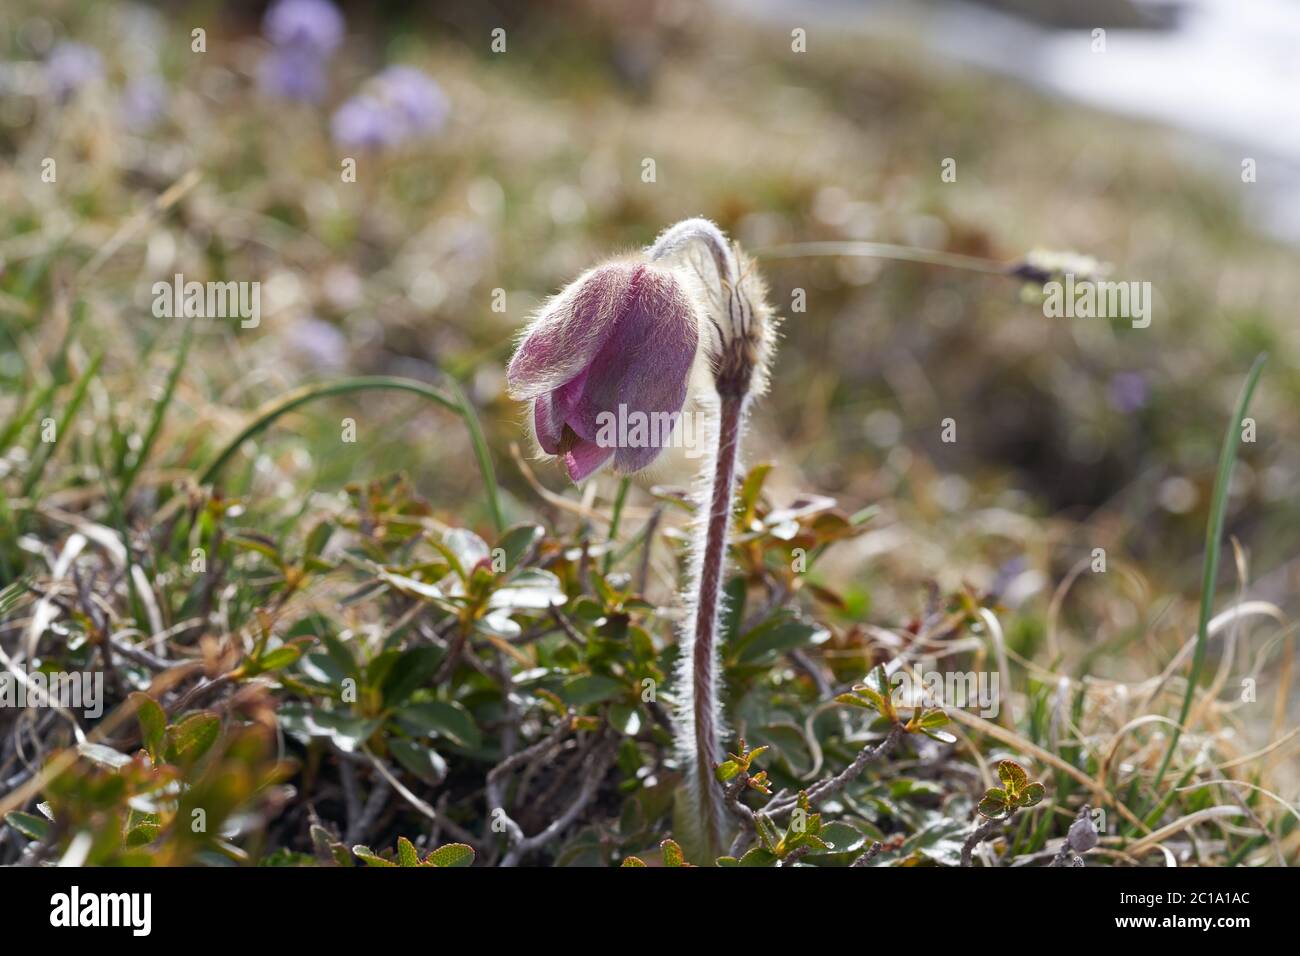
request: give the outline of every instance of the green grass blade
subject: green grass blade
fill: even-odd
[[[610,572],[614,559],[614,547],[617,541],[623,510],[630,485],[630,480],[624,476],[620,481],[613,505],[607,539],[607,550],[604,558],[603,569],[606,574]]]
[[[1239,395],[1234,415],[1225,432],[1207,525],[1197,637],[1186,689],[1178,720],[1154,781],[1153,789],[1158,790],[1174,753],[1189,714],[1205,657],[1208,638],[1208,625],[1212,610],[1215,584],[1217,579],[1230,478],[1237,456],[1240,428],[1261,374],[1267,355],[1263,352],[1255,360]]]
[[[47,463],[66,434],[71,423],[85,398],[90,383],[98,372],[103,359],[103,353],[99,352],[93,359],[77,383],[62,416],[56,423],[55,441],[50,443],[40,443],[38,450],[22,486],[22,496],[29,499],[37,487]]]
[[[172,399],[181,373],[184,369],[192,337],[193,323],[186,323],[176,360],[168,376],[163,393],[155,404],[149,426],[137,455],[122,475],[120,493],[123,502],[128,500],[130,490],[138,473],[148,457],[155,442]]]
[[[505,526],[500,509],[497,484],[490,453],[475,410],[465,394],[454,380],[449,380],[449,386],[459,404],[459,412],[466,425],[484,485],[493,522],[497,532],[503,531]]]
[[[498,501],[494,470],[476,415],[460,389],[453,383],[451,395],[419,381],[387,376],[363,376],[299,388],[263,406],[254,417],[218,454],[199,477],[199,485],[211,484],[223,468],[236,454],[243,443],[263,432],[282,416],[318,399],[366,390],[388,390],[403,391],[418,395],[456,413],[465,421],[482,475],[493,520],[499,530],[503,527]]]

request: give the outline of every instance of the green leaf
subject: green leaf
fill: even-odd
[[[997,770],[998,775],[1008,793],[1013,794],[1020,792],[1028,782],[1028,776],[1023,767],[1011,760],[1003,760],[998,763]]]
[[[460,843],[453,843],[441,846],[431,852],[426,858],[425,862],[434,866],[446,868],[455,867],[469,867],[475,859],[475,852],[470,846]]]
[[[954,734],[940,729],[951,721],[948,716],[943,710],[931,710],[923,713],[918,722],[918,729],[927,736],[939,742],[947,744],[955,743],[958,739]]]
[[[736,652],[738,663],[752,663],[769,656],[773,656],[816,643],[814,639],[823,629],[811,623],[799,621],[792,621],[772,627],[759,627],[740,639]]]
[[[412,647],[403,652],[386,675],[382,684],[382,692],[385,705],[391,707],[399,705],[413,693],[427,684],[436,672],[444,658],[444,652],[439,648],[431,646]]]
[[[1036,805],[1044,799],[1045,795],[1045,788],[1043,784],[1039,782],[1030,783],[1017,797],[1016,804],[1019,807],[1031,807]]]
[[[883,665],[877,665],[867,675],[865,681],[866,687],[880,697],[888,699],[892,693],[887,673]]]
[[[115,769],[120,768],[131,762],[131,757],[105,745],[87,742],[82,742],[77,748],[79,754],[100,765]]]
[[[399,722],[424,734],[442,736],[463,747],[473,749],[481,745],[481,734],[473,718],[463,705],[455,702],[435,701],[423,701],[415,703],[408,703],[399,710],[397,715]]]
[[[534,524],[527,524],[512,527],[498,538],[497,546],[504,552],[506,571],[514,570],[518,564],[536,542],[544,536],[544,527]]]
[[[639,858],[635,856],[628,856],[622,862],[621,867],[646,868],[647,864]]]
[[[166,758],[168,763],[192,763],[200,759],[217,740],[220,729],[220,717],[215,713],[208,711],[202,711],[189,715],[167,729]]]
[[[352,848],[352,852],[360,859],[370,866],[385,867],[395,867],[397,864],[380,856],[368,847],[361,845],[356,845]]]
[[[390,750],[399,763],[407,770],[426,783],[436,786],[447,777],[447,767],[445,760],[433,749],[402,738],[395,737],[389,740]]]
[[[399,837],[397,843],[397,854],[399,867],[416,867],[420,865],[420,860],[419,855],[414,846],[406,837]]]
[[[485,541],[473,532],[463,528],[453,528],[444,535],[442,543],[458,565],[463,577],[467,578],[479,562],[490,561],[490,551]]]
[[[358,749],[378,728],[383,721],[372,718],[364,718],[345,712],[337,712],[291,703],[281,706],[277,714],[278,720],[285,730],[310,737],[328,737],[344,752],[351,753]]]
[[[304,558],[311,558],[320,555],[324,550],[334,530],[333,524],[328,521],[322,521],[315,525],[309,534],[304,549]]]
[[[981,800],[977,808],[980,814],[991,819],[996,819],[1004,815],[1008,810],[1008,798],[1006,792],[998,788],[990,788]]]
[[[576,708],[606,701],[625,694],[628,689],[623,682],[604,675],[593,674],[575,677],[564,684],[559,695],[567,702]]]
[[[770,867],[777,861],[778,857],[767,849],[760,847],[754,847],[743,855],[738,863],[740,867]]]
[[[41,841],[46,839],[50,833],[50,822],[40,817],[19,811],[11,811],[4,816],[7,823],[24,836],[31,840]]]
[[[946,731],[938,730],[923,730],[921,731],[928,737],[938,742],[946,744],[951,744],[955,743],[959,740],[956,735]]]
[[[853,692],[840,694],[835,697],[835,701],[842,704],[859,707],[877,712],[884,716],[884,701],[877,692],[867,689],[862,689]]]
[[[296,663],[303,653],[303,646],[295,644],[285,644],[265,654],[255,662],[256,673],[260,674],[282,669]]]
[[[729,759],[721,763],[716,769],[715,774],[718,781],[724,783],[736,777],[741,772],[741,766],[734,760]]]
[[[162,707],[150,696],[141,692],[132,692],[128,698],[136,707],[135,714],[140,727],[142,743],[155,765],[161,760],[166,730],[166,714]]]
[[[376,576],[400,593],[430,602],[440,607],[451,609],[446,593],[440,588],[433,584],[422,581],[412,577],[387,570],[383,568],[376,568]]]
[[[660,843],[664,865],[668,867],[679,868],[685,866],[685,860],[683,852],[680,846],[674,841],[670,839],[666,839]]]
[[[156,822],[145,822],[131,829],[128,833],[126,839],[126,845],[132,847],[144,846],[154,841],[163,832],[160,824]]]
[[[489,607],[493,609],[532,610],[544,610],[566,604],[567,598],[560,581],[552,572],[538,569],[529,569],[522,572],[494,591],[489,600]]]
[[[739,644],[739,632],[747,597],[747,582],[743,576],[736,576],[727,582],[724,589],[724,600],[719,632],[723,648],[728,648],[729,657],[734,655],[735,649]]]
[[[639,709],[633,706],[621,704],[616,704],[610,706],[608,716],[611,725],[621,733],[628,736],[634,736],[640,731],[642,720]]]

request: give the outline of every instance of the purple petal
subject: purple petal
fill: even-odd
[[[669,439],[669,429],[659,427],[670,416],[681,411],[687,393],[687,382],[699,340],[694,310],[679,283],[668,273],[645,267],[636,273],[627,300],[606,340],[590,364],[579,402],[565,420],[580,435],[589,439],[598,433],[598,416],[605,411],[634,425],[633,415],[641,417],[645,442],[616,449],[615,468],[622,472],[638,471],[653,462]],[[626,405],[625,415],[619,415],[619,404]]]
[[[581,482],[607,462],[615,453],[613,449],[601,447],[594,442],[580,438],[563,457],[571,480],[576,483]]]
[[[546,304],[519,345],[507,370],[508,391],[515,400],[531,399],[558,388],[571,380],[587,366],[608,337],[627,297],[637,267],[628,262],[600,266],[587,272]]]
[[[566,421],[573,413],[581,397],[587,375],[585,370],[576,377],[553,392],[541,395],[535,400],[534,423],[538,441],[544,451],[549,454],[558,454],[562,443],[563,431]],[[590,433],[579,437],[590,440],[594,437]]]

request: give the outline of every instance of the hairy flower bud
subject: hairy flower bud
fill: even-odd
[[[691,269],[699,281],[703,329],[707,332],[706,352],[719,396],[741,398],[761,394],[767,386],[767,369],[773,353],[776,319],[766,300],[766,287],[752,261],[710,220],[698,218],[681,221],[664,232],[646,252],[651,260],[668,263],[680,262]]]

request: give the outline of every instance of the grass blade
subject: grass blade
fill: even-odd
[[[99,352],[94,358],[76,384],[63,414],[56,424],[55,442],[41,442],[36,456],[22,486],[22,496],[30,499],[40,480],[46,465],[61,441],[66,434],[71,423],[85,398],[90,383],[97,373],[103,359],[103,353]]]
[[[137,455],[122,476],[119,495],[123,502],[128,500],[130,490],[139,471],[147,459],[156,440],[167,410],[170,405],[181,373],[184,369],[192,337],[193,323],[186,323],[176,360],[170,372],[162,394],[155,405],[149,426]]]
[[[1263,352],[1255,360],[1239,395],[1234,415],[1225,431],[1207,526],[1197,638],[1185,693],[1178,720],[1154,781],[1153,788],[1158,791],[1178,743],[1193,702],[1195,691],[1204,662],[1208,640],[1207,630],[1212,610],[1214,591],[1219,565],[1222,538],[1231,473],[1237,457],[1239,431],[1262,371],[1267,355]]]
[[[459,415],[466,424],[481,472],[493,520],[498,530],[504,528],[499,507],[495,475],[487,448],[475,413],[461,390],[453,382],[451,395],[419,381],[387,376],[363,376],[299,388],[263,406],[250,423],[228,442],[198,478],[200,486],[210,484],[245,442],[264,431],[285,414],[318,399],[365,390],[392,390],[412,393],[434,402]]]

